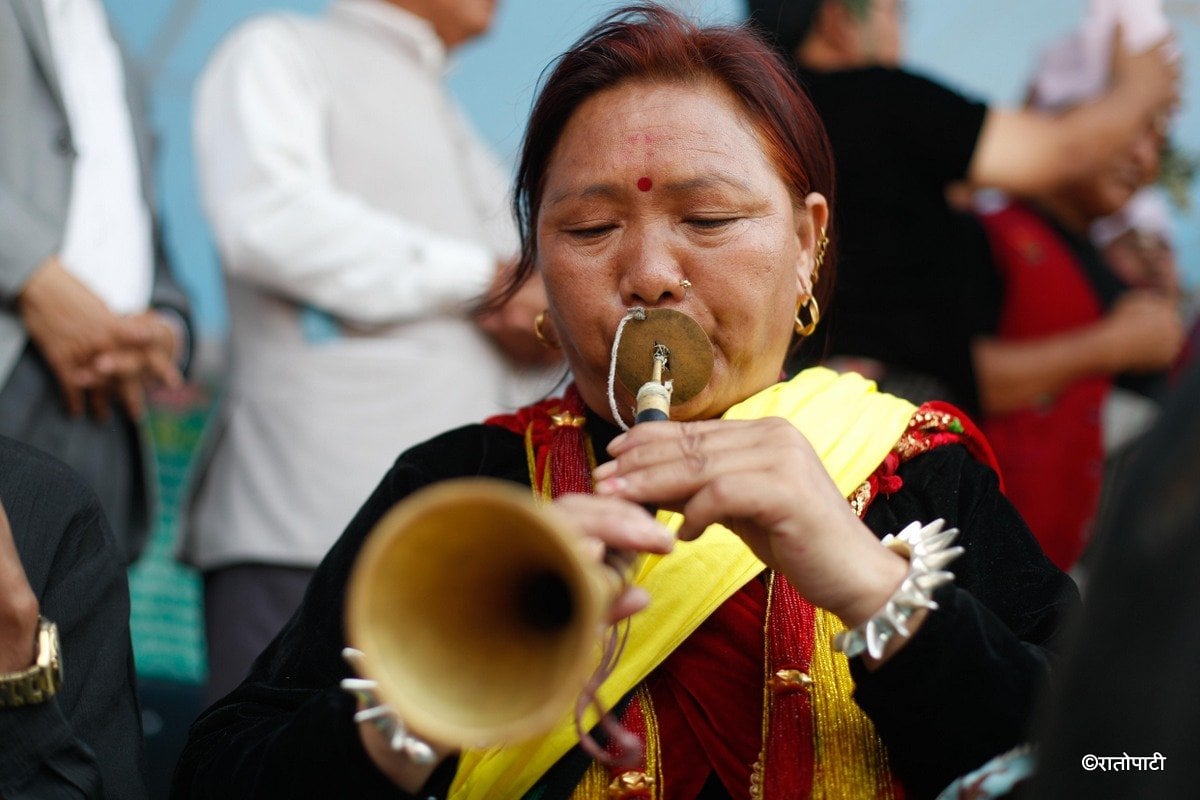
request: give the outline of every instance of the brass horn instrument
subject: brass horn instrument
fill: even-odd
[[[414,733],[442,745],[464,748],[516,742],[546,732],[571,709],[595,667],[608,609],[621,582],[612,569],[586,555],[570,520],[553,507],[537,505],[528,488],[491,478],[465,478],[441,482],[416,492],[386,513],[369,535],[350,575],[346,607],[348,645],[363,652],[362,675],[377,682],[376,693]],[[664,329],[637,346],[644,369],[628,371],[634,381],[661,377],[667,362],[680,374],[676,357],[701,337],[697,370],[705,384],[712,365],[711,344],[697,323],[679,312],[645,311],[644,321]],[[676,389],[671,401],[678,402],[696,393],[689,388],[685,397]],[[644,345],[656,360],[646,365]]]
[[[614,586],[582,552],[570,523],[550,507],[538,508],[528,490],[498,479],[453,480],[432,485],[395,506],[375,527],[355,564],[347,600],[347,626],[350,645],[364,652],[364,672],[378,683],[377,693],[411,729],[438,743],[475,747],[524,739],[547,729],[565,712],[585,681]]]

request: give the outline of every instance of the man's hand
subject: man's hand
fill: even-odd
[[[561,351],[547,346],[538,340],[534,332],[534,320],[537,314],[545,310],[547,306],[545,289],[540,275],[534,273],[504,305],[497,309],[481,312],[476,315],[476,323],[495,343],[514,364],[525,367],[551,366],[562,361]],[[487,298],[495,297],[506,285],[512,273],[513,265],[503,265],[498,268]]]
[[[0,504],[0,674],[18,672],[31,666],[35,659],[35,637],[38,626],[39,603],[29,584],[18,554],[5,511]]]
[[[119,317],[94,292],[67,271],[55,255],[50,257],[30,276],[16,303],[27,332],[57,378],[68,413],[79,416],[87,407],[97,419],[107,419],[111,400],[118,400],[133,418],[139,418],[144,410],[144,387],[156,385],[178,386],[183,380],[173,361],[177,345],[172,327],[155,311]]]
[[[91,363],[91,367],[108,391],[92,390],[93,412],[100,420],[106,416],[109,394],[118,401],[132,418],[139,419],[145,411],[145,389],[155,387],[178,388],[184,380],[175,363],[175,355],[179,346],[174,329],[158,312],[149,311],[119,318],[115,348],[98,354]],[[97,405],[97,401],[103,401],[104,405]]]
[[[55,254],[45,260],[31,275],[17,299],[17,308],[28,335],[46,360],[58,381],[68,413],[76,417],[84,411],[85,393],[101,382],[93,367],[93,361],[101,353],[112,350],[116,345],[118,319],[98,296],[65,269]]]

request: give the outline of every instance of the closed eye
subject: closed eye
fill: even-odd
[[[719,230],[737,221],[740,217],[694,217],[685,219],[684,222],[691,227],[700,230]]]
[[[571,237],[580,240],[592,240],[600,238],[611,231],[616,229],[616,224],[599,224],[566,228],[565,233]]]

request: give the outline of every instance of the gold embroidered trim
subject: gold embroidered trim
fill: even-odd
[[[961,422],[952,414],[940,411],[918,410],[913,414],[906,431],[892,449],[903,461],[930,450],[934,443],[927,438],[917,436],[917,432],[941,431],[961,432]]]
[[[568,411],[563,411],[549,415],[553,427],[581,427],[585,424],[586,418],[580,415],[575,415]]]
[[[890,800],[894,797],[886,751],[869,719],[852,699],[854,684],[850,674],[848,659],[831,649],[832,636],[844,628],[840,619],[819,607],[816,611],[812,668],[813,684],[810,689],[815,737],[815,765],[812,799],[817,800]]]
[[[636,699],[641,705],[645,729],[645,762],[650,773],[649,784],[651,800],[658,800],[662,791],[662,767],[660,751],[659,726],[656,714],[649,691],[644,684],[637,691]]]
[[[531,489],[536,501],[548,501],[550,496],[549,485],[549,470],[546,471],[546,478],[540,487],[536,466],[536,453],[532,437],[533,425],[529,424],[526,428],[524,439],[527,461],[527,466],[530,477]]]
[[[763,624],[763,696],[762,725],[760,739],[761,744],[758,758],[752,767],[750,782],[750,800],[764,800],[764,790],[768,736],[769,736],[773,694],[769,683],[770,657],[770,627],[771,611],[774,601],[775,577],[770,573],[767,582],[767,594]]]
[[[636,798],[650,800],[659,800],[662,790],[661,751],[658,722],[649,691],[644,684],[637,688],[631,702],[638,704],[643,720],[644,765],[645,771],[627,770],[613,777],[607,767],[595,761],[590,764],[583,777],[570,796],[571,800],[632,800]]]
[[[853,512],[861,519],[864,515],[872,497],[872,493],[871,486],[869,481],[863,481],[849,498],[849,502]]]

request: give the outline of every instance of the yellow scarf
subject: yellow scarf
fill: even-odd
[[[604,707],[611,707],[646,677],[718,607],[765,568],[738,537],[721,526],[711,526],[695,542],[679,542],[670,557],[652,556],[642,559],[635,582],[648,590],[653,603],[631,619],[628,643],[617,666],[601,688],[599,698]],[[732,407],[723,415],[723,419],[757,419],[775,415],[790,420],[808,439],[840,491],[847,497],[878,467],[905,430],[916,407],[904,400],[876,392],[874,383],[853,374],[840,375],[822,367],[804,371],[787,383],[776,384]],[[483,800],[487,798],[519,798],[525,794],[545,771],[577,742],[572,711],[567,711],[552,731],[541,738],[513,745],[464,752],[450,794],[451,800]],[[660,512],[659,520],[675,531],[683,520],[677,513]]]

